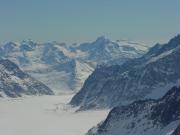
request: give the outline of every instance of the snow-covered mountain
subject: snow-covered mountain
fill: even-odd
[[[129,105],[125,106],[116,107],[111,110],[105,121],[104,121],[95,127],[90,130],[87,134],[88,135],[179,135],[180,115],[180,87],[174,87],[168,91],[161,99],[155,100],[143,100],[137,101]]]
[[[139,58],[131,60],[121,65],[108,66],[102,66],[96,69],[89,78],[85,81],[84,85],[80,91],[72,98],[71,104],[77,106],[81,105],[81,109],[100,108],[113,107],[119,105],[125,105],[131,103],[136,100],[140,99],[149,98],[159,98],[164,94],[173,86],[180,83],[180,34],[172,39],[166,44],[160,45],[158,44],[153,47],[143,56]]]
[[[86,58],[87,61],[92,61],[100,63],[98,64],[113,62],[118,61],[116,62],[122,63],[126,61],[127,59],[136,58],[141,56],[147,51],[147,47],[141,44],[136,43],[125,40],[119,40],[115,42],[113,42],[103,36],[98,38],[97,39],[97,40],[91,43],[84,43],[77,47],[78,49],[84,52],[87,52],[88,54]],[[113,64],[117,64],[115,63],[110,63]]]
[[[22,68],[26,72],[41,81],[52,89],[56,91],[63,90],[73,90],[78,91],[82,86],[86,78],[93,72],[97,65],[104,64],[110,64],[108,65],[117,64],[121,64],[129,59],[139,57],[147,51],[148,47],[144,46],[144,45],[132,42],[125,41],[121,41],[113,42],[109,40],[104,37],[100,37],[95,41],[91,43],[76,44],[68,45],[64,43],[53,42],[45,43],[37,43],[30,40],[23,41],[20,43],[9,42],[0,46],[0,57],[8,59],[12,61]]]
[[[19,97],[23,95],[52,95],[53,93],[47,86],[37,80],[33,78],[29,75],[20,70],[18,66],[12,62],[8,60],[2,60],[4,59],[0,60],[0,97]]]

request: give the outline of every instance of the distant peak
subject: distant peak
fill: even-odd
[[[10,41],[11,42],[6,42],[5,45],[9,45],[7,44],[12,45],[16,45],[14,42]]]
[[[26,49],[29,48],[28,51],[31,47],[31,49],[35,47],[37,46],[35,45],[39,44],[30,39],[26,39],[28,40],[24,40],[20,43],[21,47],[24,46],[25,46]],[[25,47],[23,47],[23,48],[24,48]]]
[[[17,44],[11,41],[6,43],[5,42],[4,47],[8,48],[10,48],[8,47],[13,48],[17,46]]]
[[[21,40],[21,44],[29,44],[36,43],[31,39],[26,39],[22,41]]]
[[[173,38],[169,41],[169,44],[177,44],[178,43],[179,45],[180,41],[180,34],[179,34]]]
[[[66,47],[68,45],[64,42],[53,41],[50,43],[57,45]]]
[[[101,43],[105,43],[111,41],[109,39],[104,36],[101,36],[97,38],[96,41],[96,42]]]

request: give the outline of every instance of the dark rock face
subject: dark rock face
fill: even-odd
[[[151,117],[153,119],[163,124],[164,125],[166,125],[172,121],[173,121],[177,120],[180,115],[180,87],[174,87],[169,91],[168,91],[166,95],[161,99],[158,101],[157,105],[152,108],[153,110]]]
[[[180,118],[180,87],[173,87],[167,94],[160,99],[158,100],[143,100],[137,101],[129,105],[116,107],[112,109],[104,122],[100,124],[95,128],[92,128],[88,133],[88,135],[134,135],[140,133],[144,135],[154,134],[158,133],[159,134],[163,132],[168,125],[169,127],[169,130],[171,130],[179,123],[180,125],[180,121],[175,125],[171,128],[169,125],[174,122],[179,120]],[[175,135],[179,132],[179,128],[177,128],[174,132]]]
[[[96,69],[90,77],[86,80],[84,85],[79,93],[72,98],[71,104],[76,106],[81,105],[81,109],[101,108],[108,107],[113,107],[119,105],[125,105],[137,100],[146,98],[147,97],[154,98],[158,98],[162,96],[166,93],[168,89],[174,85],[179,84],[180,74],[180,34],[178,36],[170,40],[167,44],[161,45],[157,45],[150,49],[150,51],[142,57],[137,59],[131,60],[120,66],[101,67]]]
[[[1,97],[5,96],[12,97],[19,97],[23,95],[23,94],[28,95],[44,95],[42,94],[52,95],[53,93],[47,86],[20,70],[18,66],[12,62],[8,60],[1,59],[0,62],[0,93]]]
[[[180,135],[180,125],[179,125],[171,135]]]

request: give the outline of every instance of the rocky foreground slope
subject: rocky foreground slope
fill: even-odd
[[[179,135],[180,133],[180,126],[179,128],[180,122],[180,87],[174,87],[168,91],[161,99],[155,100],[142,100],[136,101],[133,103],[129,105],[125,106],[116,107],[112,109],[106,119],[106,120],[101,123],[96,127],[92,128],[87,134],[88,135]]]

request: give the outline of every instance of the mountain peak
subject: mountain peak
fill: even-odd
[[[15,43],[11,41],[6,43],[5,42],[4,46],[16,46],[16,43]]]
[[[101,36],[97,38],[95,42],[101,44],[110,42],[110,40],[104,36]]]
[[[2,45],[3,50],[4,49],[3,53],[6,52],[8,52],[14,50],[17,46],[17,44],[13,42],[7,42],[6,44]]]
[[[162,47],[163,49],[167,50],[177,48],[175,47],[180,46],[180,34],[179,34],[173,38],[169,40],[169,42]]]
[[[31,39],[26,39],[22,41],[21,40],[21,44],[28,44],[31,45],[36,43]]]
[[[146,55],[147,56],[157,56],[169,51],[174,49],[178,47],[179,45],[180,47],[180,34],[178,34],[178,35],[169,40],[169,42],[164,44],[160,44],[158,43],[153,47],[150,49]]]
[[[169,44],[178,44],[176,43],[180,44],[180,34],[179,34],[173,38],[169,41]]]

